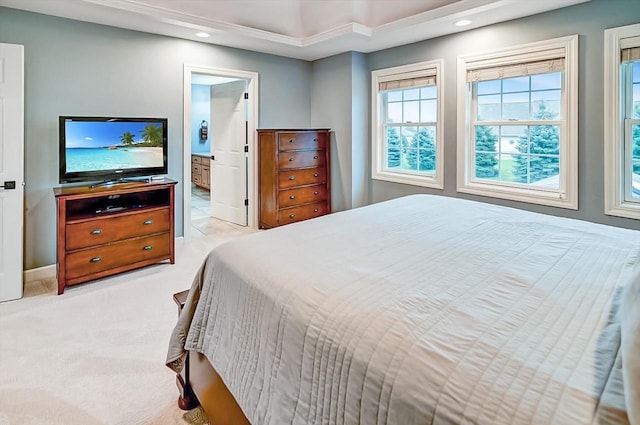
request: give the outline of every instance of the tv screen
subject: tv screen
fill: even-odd
[[[133,177],[147,177],[167,173],[167,118],[127,118],[59,116],[59,162],[60,168],[59,179],[60,183],[101,181],[118,181]]]

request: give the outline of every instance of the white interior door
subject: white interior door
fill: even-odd
[[[0,301],[4,301],[21,298],[23,293],[23,217],[24,191],[23,187],[24,161],[24,123],[24,48],[20,45],[0,43],[0,248]]]
[[[211,119],[209,125],[212,158],[210,166],[211,213],[213,217],[221,219],[245,226],[247,225],[247,207],[244,202],[247,197],[246,154],[244,149],[247,142],[246,135],[246,102],[244,95],[246,88],[246,80],[240,80],[211,86]]]

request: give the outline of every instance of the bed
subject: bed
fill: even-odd
[[[426,195],[413,195],[245,236],[216,247],[207,257],[192,284],[187,302],[171,337],[166,364],[180,374],[189,363],[188,388],[192,382],[195,393],[214,425],[249,423],[254,425],[307,424],[628,424],[637,425],[639,409],[640,315],[640,232],[454,198]]]

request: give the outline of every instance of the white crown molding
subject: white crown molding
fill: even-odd
[[[367,53],[454,33],[589,1],[585,0],[459,0],[450,4],[400,19],[374,26],[353,22],[336,26],[305,37],[297,37],[228,22],[212,16],[201,16],[187,9],[189,2],[171,2],[172,9],[137,0],[0,0],[0,6],[19,9],[66,18],[195,41],[273,54],[306,60],[314,60],[350,51]],[[454,26],[454,22],[463,18],[473,20],[472,25],[463,28]],[[195,33],[200,31],[209,32],[211,37],[204,39],[196,38]],[[290,11],[292,3],[281,2],[286,11]]]

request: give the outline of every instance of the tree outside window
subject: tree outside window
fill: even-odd
[[[552,125],[542,125],[540,126],[529,126],[528,135],[520,136],[517,146],[517,150],[523,155],[516,155],[512,173],[516,178],[518,182],[525,183],[536,183],[546,179],[554,179],[559,173],[559,130],[558,126]],[[555,114],[547,110],[545,104],[541,103],[535,118],[541,120],[551,120],[555,118]]]

